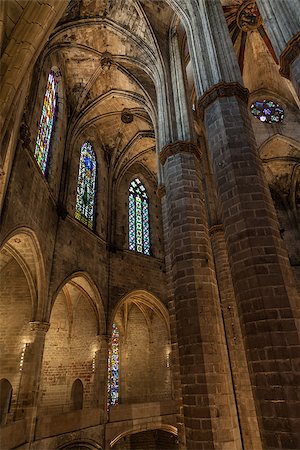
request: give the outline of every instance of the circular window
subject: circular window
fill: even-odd
[[[262,122],[273,124],[271,123],[277,123],[281,122],[284,118],[284,110],[281,105],[277,104],[270,100],[266,100],[260,101],[260,100],[253,103],[250,108],[252,114],[258,119]]]

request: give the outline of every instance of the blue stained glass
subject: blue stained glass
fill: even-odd
[[[84,159],[84,163],[87,169],[89,169],[91,171],[93,168],[93,162],[91,160],[90,156],[85,156]]]
[[[95,200],[96,188],[96,157],[91,145],[89,142],[85,142],[81,148],[77,186],[77,192],[76,203],[75,218],[77,219],[92,229],[94,221]]]
[[[281,122],[284,118],[284,109],[279,104],[275,104],[272,100],[266,100],[262,101],[255,101],[251,106],[250,110],[253,115],[262,122],[269,123],[269,124]]]
[[[119,332],[117,327],[114,322],[112,329],[112,334],[111,345],[109,350],[108,365],[108,405],[114,405],[118,403],[119,395]]]
[[[145,187],[137,177],[136,179],[131,182],[129,188],[129,207],[128,211],[129,217],[129,249],[148,255],[150,255],[150,238],[149,215],[149,202]]]
[[[57,100],[57,81],[55,75],[53,71],[51,71],[48,76],[46,91],[44,97],[42,110],[36,142],[35,148],[34,155],[39,166],[43,174],[45,174],[48,160],[52,134],[54,125],[56,108]]]

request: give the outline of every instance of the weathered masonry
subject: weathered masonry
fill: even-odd
[[[3,0],[0,4],[1,89],[0,102],[0,449],[8,450],[300,450],[300,0]]]

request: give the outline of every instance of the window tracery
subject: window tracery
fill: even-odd
[[[95,198],[96,190],[96,157],[91,144],[89,142],[85,142],[81,148],[78,177],[77,186],[76,206],[75,213],[75,218],[92,229],[94,224]]]
[[[50,71],[48,77],[46,91],[44,96],[42,110],[36,142],[34,153],[35,158],[44,176],[46,171],[48,161],[51,141],[55,119],[56,114],[57,98],[57,79],[55,75],[54,71]]]
[[[253,115],[262,122],[271,124],[276,123],[283,121],[284,117],[284,110],[281,105],[277,104],[271,100],[257,100],[251,105],[250,110]]]
[[[129,250],[131,250],[150,255],[150,238],[149,215],[149,202],[146,190],[139,178],[135,178],[130,184],[129,189],[128,206],[129,242]]]

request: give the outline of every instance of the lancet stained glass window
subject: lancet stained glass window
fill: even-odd
[[[112,327],[112,334],[111,345],[109,350],[108,365],[108,404],[113,405],[118,404],[119,394],[119,331],[115,323],[114,323]]]
[[[284,110],[281,105],[275,103],[271,100],[266,100],[260,101],[260,100],[253,103],[250,108],[252,114],[258,119],[262,122],[269,123],[269,124],[281,122],[284,118]]]
[[[41,114],[38,132],[36,142],[34,154],[37,162],[43,174],[45,174],[46,171],[49,154],[51,140],[55,118],[57,102],[57,80],[54,72],[52,70],[48,76],[47,86],[43,102],[42,112]]]
[[[149,202],[145,187],[137,177],[130,183],[129,190],[129,208],[128,212],[129,216],[128,220],[129,226],[129,250],[133,250],[150,256],[150,238],[149,215]]]
[[[80,221],[91,229],[93,229],[94,219],[95,199],[96,177],[96,157],[91,145],[88,141],[82,145],[81,149],[77,187],[75,218]]]

